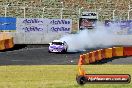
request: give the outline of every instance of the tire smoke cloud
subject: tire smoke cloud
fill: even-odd
[[[105,27],[102,23],[98,23],[95,29],[91,30],[86,29],[78,32],[77,34],[71,34],[65,35],[61,38],[59,39],[65,41],[66,41],[68,45],[68,51],[76,52],[77,51],[83,51],[87,49],[94,48],[102,48],[112,46],[127,45],[132,45],[132,35],[120,35],[113,33],[120,29],[117,25],[116,27],[116,24],[111,24],[111,26],[109,27]]]

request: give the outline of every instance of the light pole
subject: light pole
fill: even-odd
[[[6,4],[8,5],[4,5],[5,17],[7,17],[7,9],[9,5],[10,7],[10,4]]]
[[[27,7],[24,1],[24,6],[22,8],[24,12],[23,15],[25,19],[26,17],[26,7]]]
[[[64,3],[62,1],[61,3],[62,9],[64,7]]]
[[[45,8],[44,6],[42,14],[42,19],[44,16],[44,14]]]
[[[113,10],[113,15],[112,13],[113,17],[113,21],[115,21],[115,11],[117,10]]]
[[[102,8],[98,8],[100,9],[97,9],[97,18],[99,21],[99,12],[103,11],[102,10]],[[100,20],[102,21],[102,16]]]
[[[9,6],[5,5],[4,8],[5,13],[5,17],[7,17],[7,7]]]
[[[63,19],[63,8],[61,8],[61,19]]]
[[[80,8],[79,9],[79,13],[78,11],[79,15],[78,17],[80,18],[81,12],[83,11],[80,11],[84,8],[82,7]]]
[[[129,20],[130,18],[130,11],[132,10],[128,10],[128,15],[127,19]]]
[[[34,14],[33,13],[34,5],[34,1],[31,1],[31,7],[30,5],[31,12],[31,16],[33,19]]]
[[[25,5],[24,7],[22,7],[24,12],[23,15],[25,19],[26,17],[26,10]]]
[[[63,11],[64,7],[63,9],[64,6],[62,1],[61,3],[62,6],[61,11],[61,19],[63,19]]]
[[[80,19],[81,9],[81,8],[79,8],[78,16]]]
[[[127,19],[129,20],[130,19],[130,15],[131,7],[132,6],[128,5],[129,10],[128,11],[128,15]]]
[[[11,7],[11,3],[10,3],[6,5],[4,5],[5,11],[5,17],[7,17],[7,9],[10,5]]]
[[[79,8],[78,13],[78,33],[80,29],[79,25],[80,17],[82,11],[80,11],[84,8],[83,7]]]

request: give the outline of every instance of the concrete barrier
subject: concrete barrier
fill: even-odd
[[[83,65],[84,65],[96,62],[97,61],[99,61],[103,59],[107,59],[111,58],[115,56],[132,56],[132,46],[130,47],[115,47],[111,48],[101,49],[94,51],[92,51],[88,53],[80,55],[79,62],[78,64]]]
[[[13,38],[12,36],[11,38],[3,40],[6,42],[4,42],[5,48],[6,49],[13,48],[14,45]]]
[[[81,54],[79,60],[78,65],[83,65],[85,63],[84,58],[83,54],[82,56]]]
[[[101,54],[101,50],[99,50],[101,49],[97,50],[98,54],[98,59],[101,60],[102,60]]]
[[[101,55],[102,59],[105,59],[105,49],[100,49],[101,51]]]
[[[132,56],[132,47],[124,47],[123,50],[124,56]]]
[[[15,33],[11,32],[10,34],[12,35],[14,39],[14,43],[17,44],[48,44],[54,40],[59,39],[64,35],[65,35],[67,34],[57,33],[21,33],[13,32]]]
[[[112,53],[113,51],[112,55],[113,53],[113,57],[122,56],[123,56],[123,47],[113,47],[112,51],[113,49]]]
[[[50,32],[41,32],[39,33],[35,32],[31,33],[27,33],[23,32],[25,33],[21,32],[11,32],[8,34],[11,34],[14,38],[14,43],[17,44],[47,44],[51,42],[56,39],[60,39],[63,35],[71,35],[66,33],[62,33],[52,32],[54,33]],[[132,35],[121,35],[117,36],[114,36],[116,37],[112,38],[115,44],[124,45],[124,44],[127,45],[132,45]]]
[[[5,48],[4,42],[6,42],[4,40],[0,40],[0,50],[4,50]]]
[[[83,53],[85,64],[89,64],[89,60],[88,53],[84,54]]]
[[[6,49],[13,48],[14,44],[13,40],[13,36],[12,38],[8,33],[0,33],[0,50],[5,50]]]
[[[89,54],[88,58],[89,56],[89,63],[93,63],[92,56],[92,52],[89,52],[88,56]]]
[[[87,80],[83,78],[83,79],[78,78],[81,77],[86,77],[86,74],[87,76],[85,69],[81,66],[88,64],[93,63],[100,60],[104,59],[111,58],[114,56],[132,56],[132,46],[130,47],[115,47],[111,48],[101,49],[94,51],[81,55],[80,56],[78,64],[78,74],[76,79],[79,80],[83,81],[82,80],[86,81]]]
[[[96,61],[95,58],[95,51],[91,52],[89,52],[89,63],[94,63]]]
[[[106,48],[105,51],[105,58],[112,58],[112,48]]]
[[[96,49],[95,54],[95,61],[99,61],[99,53]]]

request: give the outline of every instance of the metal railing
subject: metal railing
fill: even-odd
[[[132,19],[132,10],[130,6],[129,5],[129,9],[123,10],[119,10],[115,9],[113,10],[97,8],[93,9],[86,9],[82,7],[83,8],[74,8],[68,9],[70,8],[64,8],[63,6],[63,2],[62,4],[62,8],[51,8],[41,7],[25,6],[16,6],[4,5],[0,5],[0,13],[1,11],[0,16],[3,17],[10,17],[27,18],[54,18],[69,19],[69,18],[73,20],[73,26],[74,28],[72,29],[78,29],[76,28],[78,27],[74,26],[78,24],[78,20],[81,14],[81,12],[86,11],[94,11],[98,12],[99,20],[99,21],[110,20],[128,20]]]
[[[131,14],[132,9],[131,8],[127,10],[119,10],[113,9],[115,10],[101,9],[102,8],[96,9],[89,9],[89,10],[81,8],[75,8],[71,9],[65,8],[53,8],[37,7],[29,6],[31,7],[23,6],[12,6],[4,5],[0,5],[0,12],[1,10],[0,16],[4,16],[7,17],[9,16],[14,17],[29,18],[34,18],[32,17],[37,18],[70,18],[75,19],[73,18],[78,18],[82,11],[95,11],[99,13],[99,20],[107,20],[102,18],[104,17],[108,17],[111,21],[113,19],[117,19],[121,18],[120,19],[124,18],[129,20],[130,19],[132,18],[131,16],[132,12]]]

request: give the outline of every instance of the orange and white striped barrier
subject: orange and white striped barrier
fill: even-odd
[[[14,44],[13,39],[14,38],[10,36],[6,33],[0,33],[0,50],[5,50],[6,49],[13,48]]]
[[[100,49],[101,51],[101,55],[102,59],[105,59],[105,49]]]
[[[132,56],[132,47],[115,47],[111,48],[101,49],[94,51],[92,51],[88,53],[80,55],[80,60],[79,58],[80,62],[78,62],[82,65],[93,63],[97,61],[99,61],[103,59],[106,59],[111,58],[117,56]]]
[[[82,56],[81,54],[79,60],[78,65],[83,65],[85,62],[83,54]]]
[[[113,52],[112,50],[113,57],[122,56],[123,56],[123,47],[113,47]]]
[[[98,55],[98,59],[99,61],[102,60],[101,52],[100,48],[98,51],[97,49]]]
[[[99,56],[99,52],[97,51],[95,51],[95,61],[99,61],[100,60]]]
[[[13,48],[14,45],[13,38],[12,36],[10,39],[5,39],[5,43],[4,44],[6,49]]]
[[[123,56],[132,56],[132,47],[124,47],[123,50]]]
[[[88,64],[93,63],[97,61],[99,61],[103,59],[111,58],[117,56],[132,56],[132,47],[115,47],[111,48],[101,49],[91,52],[81,55],[80,56],[78,64],[78,72],[79,72],[77,76],[76,75],[76,80],[78,84],[82,84],[81,85],[86,83],[87,82],[89,83],[94,81],[92,81],[87,80],[94,77],[95,78],[101,78],[105,79],[106,77],[112,79],[113,77],[116,78],[123,78],[123,77],[127,79],[126,81],[121,81],[123,80],[117,81],[106,80],[102,81],[103,80],[99,81],[98,79],[93,82],[97,83],[98,81],[99,83],[101,82],[105,82],[106,84],[106,82],[110,83],[108,82],[112,83],[111,82],[115,83],[116,82],[129,83],[130,81],[130,75],[126,74],[123,75],[121,74],[122,75],[118,74],[119,75],[115,74],[117,75],[111,74],[113,75],[109,74],[108,75],[104,74],[106,75],[100,74],[95,74],[97,75],[93,74],[86,74],[85,68],[84,70],[82,66]],[[93,80],[92,78],[91,80]]]
[[[84,58],[85,64],[89,64],[89,53],[85,53],[87,54],[83,54]]]
[[[112,58],[112,48],[106,48],[105,51],[105,58]]]
[[[4,40],[0,40],[0,50],[4,50],[5,48],[4,42],[6,42]]]

